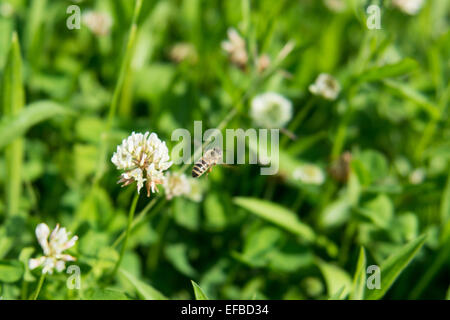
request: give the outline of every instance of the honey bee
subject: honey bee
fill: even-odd
[[[193,168],[192,171],[192,177],[197,178],[204,174],[207,170],[209,172],[211,171],[213,166],[217,164],[220,160],[222,156],[222,150],[219,148],[213,148],[205,151],[204,155],[195,163]]]

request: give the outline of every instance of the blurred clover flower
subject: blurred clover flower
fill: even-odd
[[[410,173],[409,177],[409,181],[410,183],[415,185],[420,184],[425,180],[425,170],[422,168],[417,168]]]
[[[325,180],[325,176],[322,170],[318,166],[310,164],[304,164],[294,170],[293,174],[293,178],[296,180],[300,180],[302,182],[306,184],[312,184],[321,185]]]
[[[262,55],[258,57],[257,64],[256,66],[259,73],[262,73],[270,67],[271,61],[270,57],[266,54],[262,54]]]
[[[164,178],[163,184],[167,200],[171,200],[174,197],[176,197],[189,194],[191,190],[191,186],[187,176],[183,173],[167,173]]]
[[[167,200],[171,200],[172,198],[180,196],[184,196],[188,198],[193,201],[198,202],[202,200],[202,189],[198,180],[191,178],[187,176],[183,173],[167,173],[164,177],[163,185],[165,190]]]
[[[0,16],[7,18],[8,18],[14,15],[15,11],[13,6],[9,3],[7,2],[3,2],[5,3],[0,4]]]
[[[189,177],[190,187],[190,191],[187,195],[187,197],[191,200],[195,202],[199,202],[202,200],[203,196],[203,189],[198,179],[194,179]]]
[[[113,23],[113,19],[109,13],[101,11],[89,11],[82,15],[82,20],[85,25],[97,36],[105,36],[109,34]]]
[[[123,183],[122,187],[137,181],[137,189],[139,193],[145,182],[147,191],[147,196],[150,196],[150,191],[154,193],[158,191],[156,186],[163,183],[164,177],[163,171],[167,170],[172,164],[168,153],[168,149],[165,143],[160,140],[156,134],[147,132],[144,134],[133,132],[130,136],[122,141],[122,144],[117,147],[117,151],[113,155],[111,161],[116,165],[117,169],[127,171],[121,175],[118,183]]]
[[[229,28],[227,32],[228,40],[222,41],[221,45],[223,50],[227,52],[232,63],[236,64],[239,67],[243,69],[246,65],[248,61],[248,56],[246,48],[246,43],[245,41],[234,28]]]
[[[321,73],[317,78],[315,82],[309,86],[309,91],[315,95],[321,96],[329,100],[335,100],[339,94],[341,88],[339,83],[334,77],[330,75],[325,73]]]
[[[337,13],[342,12],[346,9],[346,4],[344,0],[324,0],[323,2],[326,7],[330,10]]]
[[[36,259],[29,259],[29,267],[31,270],[43,265],[42,273],[47,273],[52,274],[55,268],[58,272],[65,270],[65,261],[74,261],[77,259],[72,256],[67,254],[63,254],[64,251],[74,246],[79,237],[74,236],[69,240],[70,232],[67,232],[65,228],[60,228],[58,223],[51,234],[48,226],[44,223],[40,223],[36,228],[35,232],[38,241],[43,250],[44,255]]]
[[[268,92],[257,96],[252,99],[251,103],[250,116],[256,125],[265,128],[282,128],[292,119],[292,103],[287,99],[279,94],[272,92]]]
[[[194,64],[197,62],[198,58],[197,53],[195,48],[192,44],[185,42],[181,42],[174,44],[171,48],[169,54],[170,59],[176,63],[180,63],[184,61],[187,61]]]
[[[424,0],[392,0],[392,4],[403,12],[410,15],[415,15],[419,12],[422,7],[424,3]]]

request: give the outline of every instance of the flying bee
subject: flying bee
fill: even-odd
[[[204,174],[207,170],[209,173],[214,165],[218,164],[222,156],[222,150],[219,148],[213,148],[205,151],[204,155],[195,163],[193,168],[192,171],[192,177],[197,178]]]

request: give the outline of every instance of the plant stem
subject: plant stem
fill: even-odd
[[[125,251],[128,240],[130,233],[133,220],[135,211],[139,197],[139,193],[136,193],[132,201],[132,203],[129,212],[127,226],[125,237],[122,246],[119,258],[112,273],[111,278],[115,278],[114,277],[118,270],[122,261]]]
[[[147,216],[147,214],[154,206],[159,198],[153,198],[139,213],[133,221],[132,225],[131,226],[131,231],[133,231],[135,227],[147,217],[149,218],[153,216],[157,213],[159,212],[159,210],[166,201],[164,199],[159,202],[157,207],[152,211],[152,215]],[[124,230],[114,242],[112,245],[113,248],[117,246],[124,238],[126,233]]]
[[[317,99],[312,98],[310,99],[309,99],[305,106],[297,113],[295,118],[294,119],[290,124],[287,129],[291,132],[295,134],[295,132],[306,117],[314,104],[315,100]],[[287,136],[283,136],[280,143],[282,147],[285,146],[289,139],[289,137]]]
[[[44,282],[46,275],[46,273],[42,273],[40,277],[38,285],[36,290],[32,298],[32,300],[37,300],[38,297]]]

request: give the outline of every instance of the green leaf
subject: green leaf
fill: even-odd
[[[430,114],[430,116],[436,119],[440,117],[441,114],[439,108],[433,103],[425,96],[421,93],[417,91],[413,88],[405,84],[396,81],[390,80],[384,80],[384,84],[391,89],[400,96],[410,100],[420,106],[426,111]]]
[[[414,240],[410,242],[405,245],[397,252],[388,257],[380,266],[381,272],[381,289],[366,290],[366,299],[371,300],[377,300],[382,298],[392,285],[400,274],[407,266],[413,258],[417,253],[424,243],[426,239],[426,235],[424,234]]]
[[[209,300],[205,293],[203,291],[198,284],[191,280],[192,285],[193,287],[196,300]]]
[[[25,96],[22,75],[22,61],[19,40],[16,32],[14,32],[11,40],[11,44],[7,60],[2,79],[0,91],[0,104],[4,117],[15,117],[23,108],[25,101]],[[23,140],[19,139],[15,140],[12,139],[7,142],[11,142],[5,153],[6,165],[6,179],[7,183],[5,186],[7,203],[7,214],[17,214],[19,210],[19,203],[22,190],[22,166],[24,154]],[[10,134],[14,135],[14,128],[8,128],[7,131],[0,130],[0,139],[3,139],[4,135]]]
[[[235,204],[270,222],[291,232],[299,236],[307,241],[311,242],[316,238],[314,231],[307,225],[299,221],[295,214],[289,210],[279,205],[269,201],[246,197],[235,197],[234,200]]]
[[[366,285],[366,260],[365,251],[363,247],[361,247],[356,270],[354,276],[352,290],[351,294],[350,299],[355,300],[363,300],[364,298],[364,289]]]
[[[3,119],[0,124],[0,149],[11,143],[15,139],[21,136],[30,128],[34,125],[57,115],[66,115],[74,112],[52,101],[39,101],[29,105],[18,114],[11,118]]]
[[[337,296],[341,299],[345,298],[348,294],[351,288],[352,281],[350,277],[346,271],[335,265],[319,260],[317,264],[325,280],[329,297],[335,297]]]
[[[146,300],[166,300],[169,299],[156,289],[150,285],[138,279],[134,276],[128,272],[122,269],[119,269],[121,274],[134,286],[139,295],[145,299]]]
[[[15,282],[21,279],[24,272],[24,268],[22,263],[20,261],[12,260],[0,260],[0,282],[4,282],[9,283]]]
[[[129,300],[129,299],[125,294],[124,292],[112,289],[90,289],[84,296],[85,301],[86,300]]]
[[[338,198],[338,199],[334,201],[329,203],[320,214],[318,221],[319,221],[320,226],[324,228],[328,228],[337,227],[344,224],[350,217],[350,211],[351,205],[347,196],[343,195]]]
[[[341,288],[332,295],[330,296],[328,300],[341,300],[345,299],[344,290],[345,292],[345,286],[342,286]]]
[[[359,208],[358,212],[373,222],[377,226],[383,229],[387,229],[391,224],[392,218],[393,220],[394,210],[393,205],[390,199],[384,194],[380,194],[374,199],[367,203],[364,208]]]
[[[31,256],[35,250],[33,247],[26,247],[22,249],[19,256],[19,261],[21,261],[25,267],[24,278],[25,281],[31,282],[36,280],[35,278],[30,271],[28,267],[28,262],[31,257]]]
[[[176,243],[178,244],[173,244],[165,246],[165,254],[167,258],[179,272],[189,277],[197,275],[197,272],[191,265],[188,258],[188,248],[186,244],[182,243]]]

